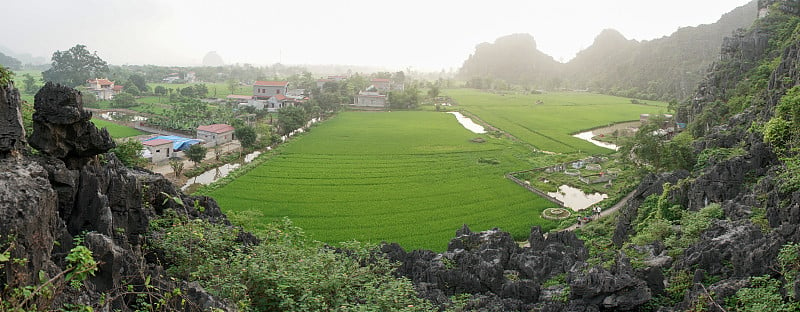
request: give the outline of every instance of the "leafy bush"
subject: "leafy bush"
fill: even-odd
[[[242,310],[273,311],[426,311],[434,309],[430,303],[418,297],[409,279],[393,277],[395,266],[382,257],[373,255],[373,250],[355,243],[346,243],[347,253],[323,247],[320,243],[307,240],[299,228],[293,226],[288,219],[270,225],[263,235],[261,244],[257,246],[244,246],[237,242],[240,230],[199,220],[186,221],[173,215],[169,218],[156,220],[151,224],[153,248],[162,252],[164,259],[170,266],[168,271],[171,275],[197,281],[212,293],[236,302]]]
[[[773,312],[792,311],[796,311],[796,305],[784,302],[780,292],[780,281],[774,279],[767,275],[758,277],[750,277],[749,282],[750,286],[739,289],[733,299],[728,300],[728,307],[734,311],[769,311]]]

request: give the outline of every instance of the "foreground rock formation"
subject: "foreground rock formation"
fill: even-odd
[[[173,303],[175,308],[201,311],[212,307],[230,309],[216,301],[197,286],[167,279],[159,266],[143,247],[146,232],[150,221],[169,208],[191,217],[209,219],[217,222],[227,222],[212,198],[187,196],[177,191],[163,176],[143,170],[128,169],[112,154],[103,154],[115,146],[105,130],[100,131],[90,121],[91,113],[83,110],[81,94],[73,89],[48,83],[35,96],[34,130],[29,143],[41,153],[34,156],[26,150],[25,137],[19,112],[19,96],[12,84],[0,87],[0,167],[0,243],[11,251],[11,258],[28,260],[23,263],[6,265],[0,275],[0,285],[15,288],[38,283],[40,271],[48,278],[55,277],[65,269],[65,256],[73,246],[74,237],[81,236],[99,263],[99,270],[87,282],[87,286],[78,292],[70,288],[47,304],[57,307],[62,303],[81,303],[97,308],[126,310],[137,292],[151,292],[153,297],[179,288],[184,295]],[[185,207],[167,198],[178,198],[189,203],[198,203],[193,207]],[[202,207],[202,214],[194,207]],[[146,280],[151,287],[145,287]]]

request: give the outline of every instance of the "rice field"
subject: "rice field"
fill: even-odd
[[[494,94],[471,89],[449,89],[442,92],[451,97],[458,103],[457,107],[478,116],[486,122],[542,150],[560,153],[571,153],[582,152],[592,154],[608,154],[612,151],[573,137],[570,135],[586,130],[624,121],[638,120],[641,113],[665,113],[667,106],[665,102],[648,101],[644,104],[632,104],[631,99],[597,94],[578,92],[569,92],[534,94]]]
[[[101,128],[106,128],[113,139],[114,138],[122,138],[140,135],[144,133],[136,129],[129,127],[121,125],[101,119],[94,118],[90,121],[95,124],[96,127]]]
[[[472,133],[463,128],[451,114],[427,112],[397,112],[385,113],[347,112],[314,128],[310,132],[288,143],[267,162],[210,194],[233,220],[252,230],[258,230],[276,219],[288,217],[313,239],[334,244],[352,240],[376,243],[383,241],[397,242],[407,249],[423,248],[442,251],[457,229],[467,223],[474,232],[499,227],[520,240],[527,238],[531,225],[542,225],[546,230],[555,227],[555,223],[540,218],[540,212],[553,205],[504,178],[504,173],[529,166],[530,152],[520,145],[507,140]],[[469,140],[478,137],[483,138],[486,143],[474,143]],[[491,164],[481,160],[496,160],[497,164]]]

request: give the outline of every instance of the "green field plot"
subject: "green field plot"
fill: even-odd
[[[552,93],[525,95],[519,94],[502,95],[483,92],[471,89],[444,90],[445,94],[453,98],[461,108],[478,116],[484,121],[542,150],[561,153],[585,152],[591,154],[604,154],[612,151],[570,136],[578,132],[625,121],[638,120],[641,113],[665,113],[667,104],[663,102],[647,101],[643,104],[631,104],[631,99],[604,95],[577,92],[569,93]]]
[[[541,225],[547,230],[555,227],[555,223],[540,218],[541,211],[554,205],[504,178],[504,173],[529,165],[524,159],[530,152],[510,141],[472,133],[460,126],[451,114],[426,112],[403,112],[381,113],[348,112],[328,121],[283,147],[281,152],[265,163],[227,185],[210,193],[230,217],[251,230],[258,230],[273,220],[287,216],[313,239],[335,244],[343,241],[356,240],[376,243],[382,241],[397,242],[407,249],[424,248],[443,251],[457,229],[467,223],[475,232],[497,227],[510,232],[519,240],[527,238],[531,225]],[[485,143],[470,142],[475,137],[485,138]],[[493,159],[495,164],[487,164],[479,159]]]
[[[120,125],[101,119],[93,118],[91,121],[99,128],[106,128],[111,136],[114,138],[122,138],[134,136],[144,134],[144,133],[136,129],[129,127]]]

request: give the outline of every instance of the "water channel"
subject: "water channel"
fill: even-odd
[[[459,112],[448,112],[454,115],[459,123],[468,130],[474,133],[481,134],[486,133],[484,127],[476,123],[469,118],[465,116]]]

